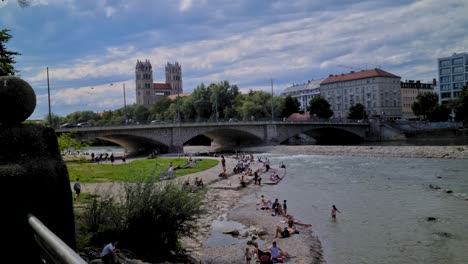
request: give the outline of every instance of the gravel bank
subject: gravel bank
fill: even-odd
[[[279,222],[286,219],[282,217],[272,217],[271,213],[256,209],[256,203],[262,193],[262,188],[270,188],[266,185],[260,186],[251,184],[246,188],[235,190],[211,188],[207,186],[208,190],[206,200],[208,213],[199,219],[197,223],[199,230],[195,238],[183,238],[183,244],[192,255],[203,263],[244,263],[243,256],[246,246],[252,251],[254,246],[249,246],[246,242],[251,239],[252,235],[261,231],[265,233],[256,240],[262,249],[271,246],[272,240],[277,240],[279,246],[297,258],[290,259],[288,263],[308,264],[323,263],[321,244],[317,237],[313,235],[312,229],[308,227],[297,226],[300,233],[285,239],[274,239],[276,226],[285,227],[285,223]],[[226,231],[231,231],[235,229],[242,232],[237,238],[221,232]],[[232,226],[233,221],[246,227],[242,231]],[[237,184],[237,174],[226,181]],[[210,234],[219,238],[217,242],[210,239]],[[214,228],[215,222],[217,226],[227,226],[223,228]],[[227,159],[228,164],[233,164],[232,159]],[[259,167],[259,163],[252,166]],[[249,232],[248,237],[244,232]]]
[[[247,148],[243,148],[241,151],[289,154],[324,155],[351,156],[384,157],[422,158],[433,158],[456,159],[468,159],[468,146],[460,145],[462,146],[330,146],[308,145],[298,145],[296,146],[284,145],[278,146],[268,146]]]

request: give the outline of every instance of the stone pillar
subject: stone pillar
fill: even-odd
[[[55,130],[39,125],[25,125],[19,124],[31,114],[35,106],[35,96],[31,87],[25,82],[15,77],[0,77],[0,130],[0,200],[2,211],[0,219],[0,226],[2,233],[0,245],[2,263],[42,263],[39,257],[39,248],[35,242],[32,231],[27,222],[27,214],[32,213],[60,238],[72,248],[75,248],[75,232],[71,189],[67,169],[60,155]],[[19,86],[29,86],[29,88],[17,87],[18,81],[24,82]]]

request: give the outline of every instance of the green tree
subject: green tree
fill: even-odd
[[[299,110],[300,104],[297,98],[294,98],[290,95],[289,95],[284,98],[284,108],[282,112],[281,113],[281,117],[288,117],[295,113],[297,113]]]
[[[316,96],[309,102],[309,106],[308,109],[310,113],[311,117],[315,115],[320,118],[324,118],[327,119],[333,116],[334,112],[330,109],[330,105],[326,99],[321,96]]]
[[[169,98],[165,97],[159,100],[151,107],[150,112],[152,119],[164,120],[168,120],[170,119],[168,111],[171,105],[171,104],[175,102]]]
[[[358,120],[363,119],[367,119],[367,114],[365,111],[365,107],[361,104],[359,103],[355,105],[350,107],[348,113],[348,119]]]
[[[465,85],[462,89],[455,103],[454,112],[455,110],[455,117],[456,121],[461,121],[465,125],[463,126],[468,127],[468,85]]]
[[[417,116],[423,116],[424,119],[427,119],[427,114],[435,108],[438,104],[438,98],[437,94],[430,92],[425,92],[421,94],[419,94],[416,98],[416,102],[413,103],[412,107],[413,113]]]
[[[131,118],[129,116],[129,119],[133,119],[133,120],[141,123],[141,122],[145,123],[144,122],[148,121],[150,114],[149,110],[144,106],[142,105],[138,105],[136,104],[133,110],[133,112]]]
[[[199,85],[199,87],[198,85],[192,94],[193,102],[193,106],[195,110],[196,114],[196,118],[198,122],[199,121],[203,119],[208,119],[211,115],[213,111],[212,110],[212,105],[210,101],[211,93],[209,89],[203,84]]]
[[[46,115],[44,119],[47,125],[49,125],[53,128],[58,128],[62,122],[61,121],[62,119],[64,119],[57,115],[52,113],[50,116],[51,118],[49,121],[49,115]]]
[[[16,75],[14,74],[18,71],[16,71],[13,66],[16,62],[14,58],[14,56],[18,55],[22,55],[20,53],[8,50],[6,46],[6,44],[12,37],[8,32],[10,31],[6,29],[2,29],[0,32],[0,76]]]
[[[80,150],[88,146],[89,146],[89,142],[85,141],[81,141],[76,138],[74,134],[75,133],[69,132],[71,133],[63,133],[58,136],[58,143],[60,152],[62,152],[68,150]]]
[[[449,120],[451,111],[452,110],[448,108],[444,105],[441,105],[437,104],[436,106],[432,108],[428,113],[427,111],[427,119],[431,122],[441,122]]]

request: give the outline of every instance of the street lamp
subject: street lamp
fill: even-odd
[[[49,76],[49,71],[47,66],[47,80],[48,96],[48,103],[49,119],[49,124],[52,128],[52,123],[51,110],[50,93]]]
[[[125,83],[123,83],[123,88],[124,104],[124,108],[125,120],[125,124],[127,124],[128,120],[127,112],[126,103],[126,96],[125,87]]]
[[[274,120],[274,100],[273,85],[273,79],[271,79],[271,95],[272,93],[271,107],[272,117],[271,115],[272,120],[271,120],[273,124]]]

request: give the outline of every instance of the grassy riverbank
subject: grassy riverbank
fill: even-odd
[[[155,176],[158,178],[160,173],[167,171],[169,163],[173,164],[175,168],[181,167],[175,170],[177,176],[182,176],[206,170],[218,165],[219,161],[212,159],[205,159],[197,161],[195,167],[191,168],[183,168],[187,161],[187,158],[159,158],[155,159],[150,159],[134,160],[126,164],[116,164],[112,165],[109,163],[104,164],[88,163],[67,163],[67,166],[69,173],[71,183],[78,177],[82,183],[120,182],[135,182],[140,176]]]

